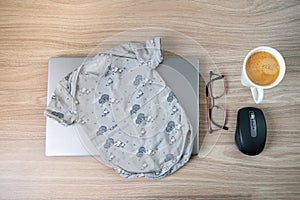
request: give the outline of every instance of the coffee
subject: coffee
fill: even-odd
[[[280,71],[280,67],[277,60],[276,59],[273,55],[267,52],[261,51],[260,51],[251,55],[247,61],[246,66],[246,71],[247,75],[251,81],[257,85],[262,86],[266,86],[270,85],[274,82],[275,82],[279,75]]]

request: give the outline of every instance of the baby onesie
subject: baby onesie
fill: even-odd
[[[157,37],[144,43],[134,42],[129,42],[85,60],[82,65],[59,82],[50,102],[45,111],[45,115],[54,119],[66,126],[75,124],[79,134],[88,140],[97,150],[97,156],[106,164],[111,167],[122,176],[127,178],[140,177],[155,179],[164,177],[176,171],[188,161],[191,155],[194,136],[191,125],[187,116],[175,95],[155,69],[163,61],[160,37]]]

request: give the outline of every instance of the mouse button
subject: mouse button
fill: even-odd
[[[241,120],[241,121],[239,125],[239,127],[241,135],[250,135],[250,125],[249,120],[245,119],[247,120]]]
[[[240,112],[238,116],[238,122],[240,126],[244,126],[248,124],[249,122],[248,123],[249,119],[248,121],[249,116],[249,112],[248,112],[245,110],[244,110]]]
[[[250,109],[247,107],[248,108],[244,108],[240,109],[238,113],[241,114],[239,115],[245,117],[246,114],[247,116],[247,112],[248,114]]]
[[[255,109],[255,116],[256,114],[257,121],[264,122],[265,124],[265,117],[263,112],[259,109]]]
[[[262,132],[265,133],[267,128],[266,129],[266,125],[265,121],[258,118],[256,122],[257,126],[258,132]]]
[[[258,135],[260,137],[265,138],[267,133],[267,127],[265,119],[263,113],[262,115],[258,115],[256,120]]]

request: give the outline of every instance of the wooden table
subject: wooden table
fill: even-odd
[[[102,1],[91,0],[85,1],[66,0],[40,1],[29,0],[25,1],[1,0],[0,5],[0,179],[0,199],[157,199],[259,199],[264,198],[277,199],[300,199],[300,193],[300,56],[300,1],[254,1],[250,0],[232,1],[115,1],[108,0]],[[43,115],[46,104],[47,72],[47,62],[49,57],[58,56],[84,56],[104,39],[119,32],[133,28],[150,26],[170,28],[181,32],[191,37],[202,45],[209,53],[226,79],[227,93],[227,124],[230,130],[221,136],[213,151],[204,159],[194,158],[186,165],[172,176],[156,181],[141,179],[123,179],[109,168],[101,164],[91,157],[45,157],[45,119]],[[240,84],[241,65],[247,52],[253,48],[262,45],[270,46],[279,50],[285,58],[287,68],[285,78],[276,88],[265,91],[265,98],[262,104],[255,105],[249,90]],[[266,116],[268,128],[268,135],[266,148],[259,156],[249,157],[240,153],[234,143],[235,124],[238,109],[247,106],[255,106],[263,110]]]

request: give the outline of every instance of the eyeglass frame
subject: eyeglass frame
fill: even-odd
[[[218,80],[223,79],[224,77],[224,75],[220,75],[210,71],[209,76],[210,76],[210,80],[206,85],[206,93],[207,111],[208,129],[209,133],[213,133],[215,131],[222,130],[220,129],[228,130],[228,127],[225,126],[225,120],[223,125],[221,125],[215,122],[212,118],[212,110],[215,108],[223,110],[224,114],[227,114],[224,112],[226,112],[223,108],[215,104],[215,99],[217,99],[223,96],[225,92],[225,88],[222,94],[218,96],[213,96],[212,91],[212,82]],[[213,124],[218,127],[220,128],[218,129],[212,129],[212,124]],[[216,75],[216,78],[212,78],[213,75]]]

